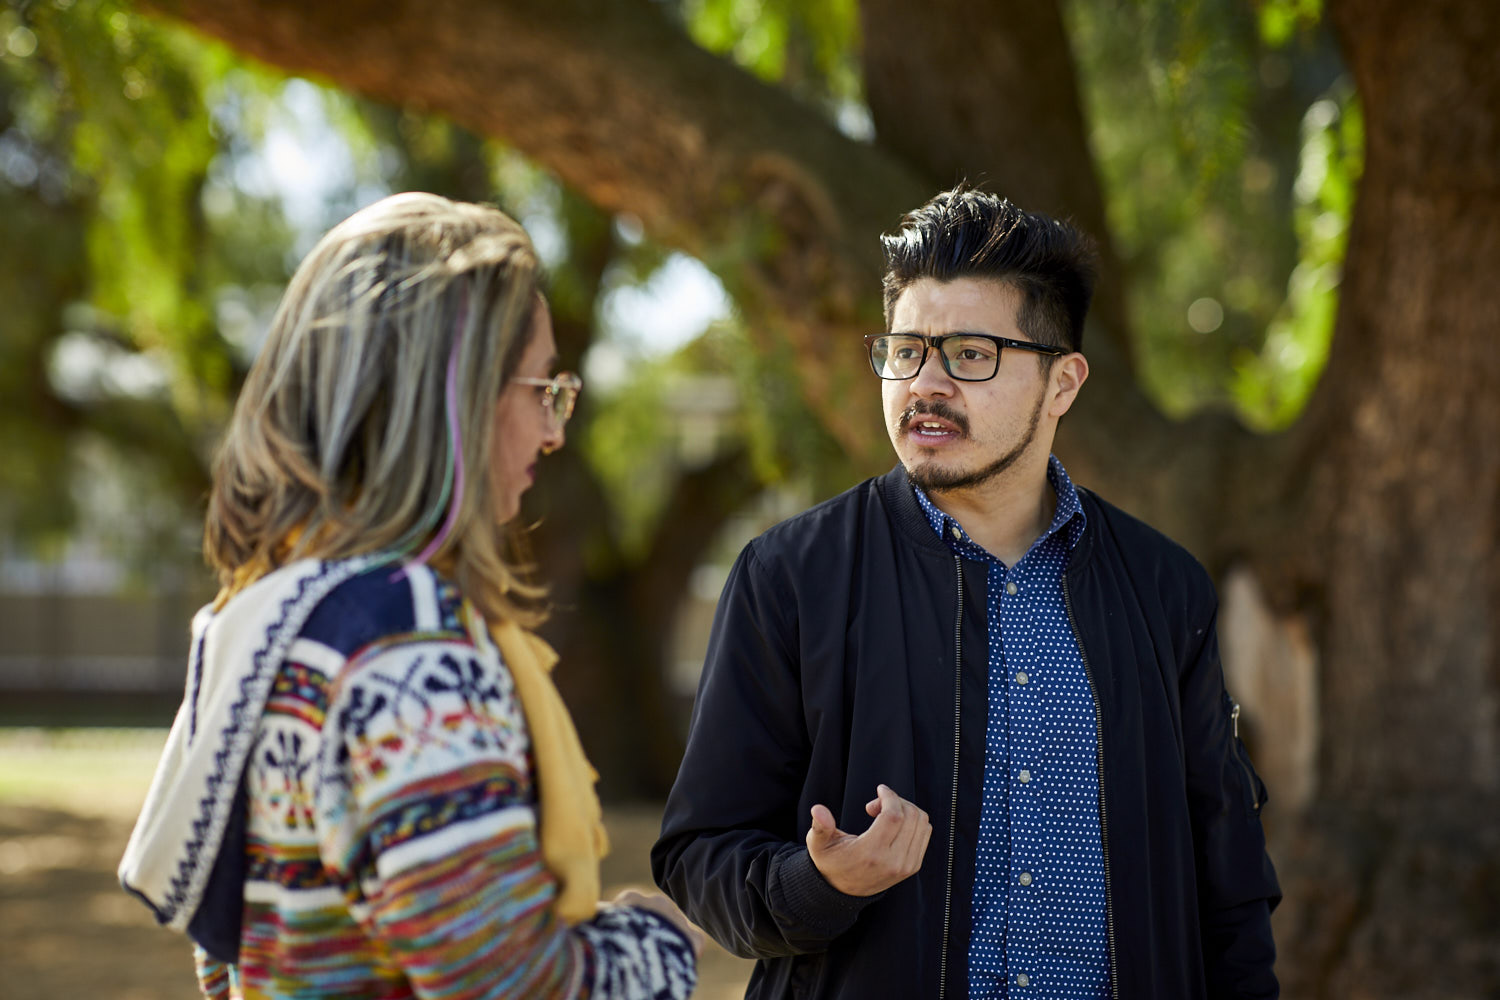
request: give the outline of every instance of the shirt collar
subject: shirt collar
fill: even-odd
[[[1071,552],[1082,535],[1086,519],[1077,491],[1061,462],[1055,455],[1049,455],[1047,476],[1057,498],[1057,505],[1050,525],[1032,545],[1027,554],[1056,534]],[[958,555],[981,560],[996,561],[993,555],[972,541],[960,523],[939,509],[919,486],[913,485],[915,496],[933,530]]]

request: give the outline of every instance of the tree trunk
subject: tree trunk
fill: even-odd
[[[1289,994],[1298,997],[1478,998],[1500,996],[1500,649],[1497,644],[1500,578],[1495,555],[1500,537],[1500,287],[1495,278],[1500,255],[1500,6],[1490,3],[1411,3],[1345,0],[1329,7],[1362,99],[1368,150],[1346,262],[1329,376],[1307,418],[1308,448],[1317,457],[1311,537],[1324,660],[1318,802],[1284,869],[1287,909],[1279,919]]]
[[[542,512],[532,538],[535,560],[558,601],[541,633],[561,655],[556,678],[591,760],[601,776],[600,791],[613,798],[664,798],[680,764],[685,726],[665,679],[673,630],[690,577],[730,517],[742,509],[759,490],[746,453],[733,449],[702,468],[684,472],[675,484],[646,558],[638,563],[623,558],[606,521],[607,502],[581,454],[566,450],[545,461],[550,465],[526,505]]]

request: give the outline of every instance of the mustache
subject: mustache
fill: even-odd
[[[954,425],[962,437],[967,437],[969,433],[969,423],[966,417],[941,400],[918,400],[901,413],[898,430],[903,434],[907,433],[911,422],[919,415],[925,414],[945,419]]]

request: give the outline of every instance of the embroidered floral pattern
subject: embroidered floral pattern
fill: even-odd
[[[356,773],[377,781],[390,777],[394,768],[410,776],[431,766],[433,754],[459,761],[471,753],[490,754],[512,761],[525,752],[525,741],[513,724],[519,713],[510,676],[483,668],[476,654],[450,644],[438,651],[432,645],[403,653],[405,658],[395,662],[389,650],[376,661],[360,665],[344,683],[343,705],[338,711],[338,725],[347,737],[348,763]]]

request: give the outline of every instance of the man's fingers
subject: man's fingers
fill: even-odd
[[[932,828],[929,818],[925,812],[922,815],[923,822],[920,828],[921,831],[919,841],[916,847],[916,853],[919,859],[925,856],[925,852],[929,844],[932,832]]]
[[[902,856],[906,864],[914,870],[919,867],[931,833],[931,826],[927,812],[907,802],[908,816],[892,848]]]
[[[925,813],[910,803],[906,803],[904,820],[892,841],[891,851],[903,859],[903,864],[910,860],[912,852],[921,832],[926,827]]]
[[[811,807],[812,822],[806,836],[807,846],[815,865],[832,886],[850,895],[867,896],[887,889],[920,870],[931,835],[931,824],[927,813],[913,803],[902,798],[888,786],[877,785],[877,797],[866,804],[866,812],[874,818],[870,827],[857,837],[838,829],[833,814],[821,804]]]
[[[916,807],[904,800],[888,786],[882,784],[877,786],[877,813],[872,813],[874,820],[864,836],[888,849],[894,846],[900,837],[903,830],[904,822]]]
[[[820,803],[811,808],[812,823],[806,836],[806,842],[809,852],[816,858],[820,853],[828,848],[840,837],[845,836],[837,827],[831,811]]]

